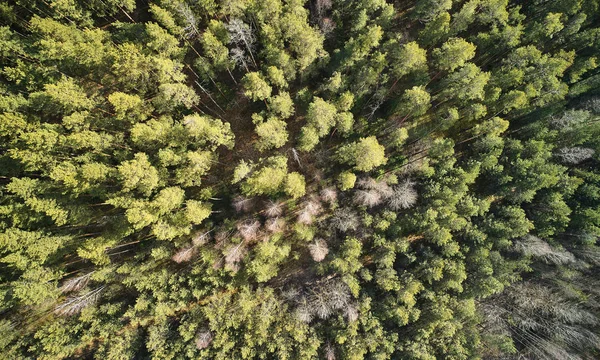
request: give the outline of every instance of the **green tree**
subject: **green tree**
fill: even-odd
[[[300,174],[296,172],[293,172],[288,174],[285,180],[284,191],[290,196],[295,199],[304,196],[306,192],[306,186],[304,177]]]
[[[247,195],[275,195],[280,191],[287,177],[287,158],[283,156],[269,157],[264,161],[262,167],[258,170],[253,172],[244,182],[241,186],[242,191]]]
[[[439,48],[434,49],[432,53],[436,66],[441,70],[449,71],[453,71],[458,68],[464,66],[466,62],[472,59],[475,55],[476,46],[468,42],[461,38],[452,38],[448,40]]]
[[[268,119],[257,124],[255,132],[259,136],[259,140],[255,145],[258,150],[262,151],[274,148],[279,148],[285,145],[288,139],[288,134],[286,130],[286,123],[282,120],[270,116]]]
[[[245,89],[245,95],[255,101],[258,100],[263,100],[269,98],[271,94],[272,89],[264,79],[256,72],[251,72],[246,74],[242,80],[243,85]]]
[[[369,171],[387,162],[387,158],[385,156],[385,148],[378,143],[377,139],[373,136],[370,137],[362,138],[359,141],[345,145],[337,151],[336,156],[339,162],[353,166],[353,169],[359,171]]]

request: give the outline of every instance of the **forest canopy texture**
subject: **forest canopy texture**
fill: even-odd
[[[0,359],[352,359],[599,359],[600,351],[600,0],[569,0],[3,0],[0,5]]]

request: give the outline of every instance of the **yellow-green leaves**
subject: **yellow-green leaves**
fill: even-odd
[[[359,141],[345,145],[338,150],[336,155],[339,162],[353,166],[353,169],[359,171],[370,171],[379,166],[386,163],[387,159],[385,156],[385,148],[377,142],[376,136],[369,136],[371,137],[361,138]]]
[[[137,153],[132,160],[126,161],[122,163],[118,166],[118,172],[124,190],[129,191],[136,190],[147,196],[158,186],[159,181],[158,172],[149,161],[148,156],[143,153]]]
[[[306,191],[306,186],[304,176],[296,172],[292,172],[287,175],[285,182],[284,189],[287,195],[295,199],[304,196]]]
[[[245,95],[255,101],[259,100],[263,100],[270,97],[272,89],[266,81],[261,77],[259,73],[255,72],[251,72],[246,74],[242,80],[245,90]]]

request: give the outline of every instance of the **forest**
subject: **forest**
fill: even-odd
[[[591,360],[600,356],[600,0],[0,0],[0,359],[216,359],[434,360],[438,359]]]

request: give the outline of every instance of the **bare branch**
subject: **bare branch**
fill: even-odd
[[[209,346],[213,339],[213,335],[211,331],[207,328],[204,328],[200,330],[196,336],[195,344],[196,344],[197,349],[201,350],[206,348]]]
[[[65,281],[59,289],[62,293],[64,293],[82,290],[89,282],[91,276],[95,272],[91,272]]]
[[[64,316],[68,316],[76,314],[80,312],[85,308],[94,304],[99,300],[101,294],[105,287],[106,286],[102,286],[97,288],[82,295],[78,296],[72,296],[67,298],[63,303],[59,305],[54,309],[54,313],[58,315]]]
[[[410,180],[406,180],[401,184],[394,187],[392,195],[389,197],[388,202],[389,207],[393,210],[407,209],[415,205],[418,198],[416,190],[414,188],[414,183]]]
[[[319,262],[323,260],[325,258],[329,251],[327,244],[323,239],[317,239],[314,243],[309,245],[309,249],[311,256],[312,257],[314,261]]]

